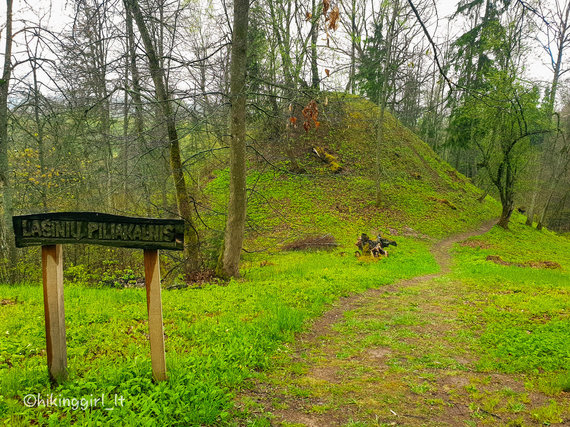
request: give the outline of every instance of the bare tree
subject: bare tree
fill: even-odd
[[[239,261],[243,243],[246,212],[246,121],[246,75],[248,22],[249,0],[234,0],[234,19],[232,43],[231,68],[231,91],[230,95],[231,105],[230,176],[230,192],[222,256],[217,271],[224,276],[239,276]]]
[[[13,212],[12,189],[9,176],[9,170],[8,147],[9,142],[8,135],[8,98],[10,81],[12,73],[12,42],[13,38],[12,19],[12,0],[6,0],[6,13],[5,38],[4,61],[2,75],[0,82],[0,188],[2,191],[3,215],[2,220],[2,238],[0,245],[5,251],[9,265],[16,266],[16,254],[15,245],[13,237],[12,218]],[[9,279],[15,279],[11,273]]]
[[[566,73],[570,68],[564,67],[564,52],[570,45],[570,2],[561,2],[557,0],[553,0],[554,3],[550,3],[550,9],[541,2],[535,16],[539,21],[537,25],[539,32],[537,39],[548,57],[548,62],[553,74],[550,86],[545,95],[546,115],[553,118],[554,123],[558,120],[554,113],[560,77]],[[544,140],[542,149],[536,154],[535,167],[532,172],[534,179],[530,203],[527,208],[527,215],[526,224],[532,227],[535,214],[539,213],[538,220],[539,228],[541,228],[546,213],[550,204],[553,192],[563,169],[564,162],[560,163],[561,157],[557,151],[561,142],[560,133],[558,132]]]
[[[170,156],[170,166],[175,186],[179,215],[185,220],[185,243],[184,247],[185,271],[188,275],[199,268],[199,259],[198,236],[194,225],[192,208],[182,164],[180,150],[180,144],[172,98],[166,88],[166,72],[161,66],[161,59],[158,55],[143,14],[136,0],[123,0],[126,9],[130,10],[139,30],[144,46],[150,69],[151,76],[155,87],[156,99],[165,122],[168,136]]]
[[[383,172],[382,167],[382,153],[384,141],[384,126],[386,105],[388,100],[388,85],[391,78],[392,68],[392,57],[394,36],[396,31],[396,21],[399,11],[399,0],[396,0],[392,7],[391,18],[387,21],[388,25],[386,40],[386,56],[382,73],[382,85],[378,95],[379,113],[377,121],[376,150],[376,206],[381,206],[382,202],[382,196],[381,185]]]

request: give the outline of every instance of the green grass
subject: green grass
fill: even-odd
[[[50,388],[47,377],[42,292],[40,286],[0,286],[2,298],[11,302],[0,307],[0,328],[3,338],[0,342],[0,419],[9,425],[36,423],[64,425],[75,423],[128,423],[134,425],[205,424],[220,423],[227,419],[236,387],[256,371],[266,367],[273,352],[284,342],[291,341],[294,333],[302,329],[308,319],[317,316],[339,297],[390,283],[397,279],[435,271],[437,267],[425,244],[403,239],[404,250],[394,250],[391,257],[375,262],[363,262],[336,252],[290,253],[252,256],[244,265],[245,280],[231,281],[227,286],[208,285],[203,288],[163,292],[163,301],[167,362],[170,381],[154,385],[151,379],[144,289],[96,289],[75,285],[65,286],[67,339],[70,379],[60,387]],[[116,394],[125,398],[124,406],[107,412],[98,408],[74,411],[64,408],[25,408],[23,398],[29,393],[81,399],[103,394],[110,403]]]
[[[498,214],[498,203],[490,198],[479,204],[480,191],[438,158],[424,143],[388,116],[382,180],[383,205],[375,207],[374,150],[374,107],[368,102],[351,98],[342,108],[343,120],[336,126],[322,124],[323,132],[303,137],[303,145],[318,144],[338,156],[345,172],[332,176],[306,152],[301,161],[310,173],[300,176],[277,172],[257,172],[254,161],[248,177],[248,227],[245,249],[266,251],[245,256],[241,279],[226,284],[162,292],[169,381],[157,384],[151,380],[145,290],[93,288],[83,285],[81,278],[93,273],[77,265],[70,271],[78,283],[66,283],[65,292],[69,381],[52,388],[47,378],[42,292],[40,285],[0,286],[0,423],[10,425],[185,425],[232,424],[270,425],[273,417],[251,398],[236,409],[234,399],[252,378],[263,378],[268,368],[277,369],[278,377],[270,380],[295,402],[316,399],[307,410],[316,417],[348,407],[354,409],[346,419],[346,425],[391,424],[389,408],[423,418],[441,414],[456,401],[464,402],[471,415],[469,422],[494,421],[488,413],[495,411],[540,422],[557,423],[568,409],[559,396],[570,388],[568,373],[570,239],[525,228],[517,216],[510,232],[496,228],[468,245],[455,247],[456,263],[450,275],[384,295],[369,304],[346,313],[333,328],[330,346],[311,353],[301,360],[290,357],[295,336],[340,298],[407,278],[439,271],[428,249],[428,241],[471,228]],[[107,412],[100,407],[72,410],[68,407],[26,407],[22,401],[27,394],[86,399],[103,395],[112,406],[115,395],[124,397],[124,405]],[[209,227],[220,231],[227,199],[228,169],[216,171],[205,189],[209,211],[201,217]],[[388,235],[398,242],[388,258],[372,262],[352,257],[355,239],[362,233]],[[279,252],[281,244],[314,233],[332,233],[341,246],[333,252]],[[507,262],[556,261],[563,268],[554,270],[501,266],[485,260],[488,255],[498,255]],[[524,382],[524,390],[492,390],[490,377],[499,373]],[[310,361],[319,364],[348,381],[337,384],[311,377]],[[450,387],[437,382],[470,374],[467,384]],[[543,393],[554,400],[534,406],[528,394]],[[219,242],[220,232],[204,232],[205,240]],[[287,404],[276,395],[274,407],[287,408]],[[378,418],[374,410],[383,411],[388,415]],[[206,249],[216,253],[215,243]]]
[[[307,135],[301,134],[293,138],[301,165],[307,172],[301,175],[287,173],[288,161],[283,152],[272,153],[273,161],[280,169],[273,169],[263,162],[251,161],[247,180],[248,200],[246,248],[252,250],[272,248],[307,234],[331,233],[341,245],[352,248],[356,239],[361,233],[438,238],[475,227],[482,222],[498,215],[500,204],[489,197],[482,203],[478,202],[481,192],[466,178],[440,159],[426,144],[387,113],[385,142],[383,147],[381,184],[382,206],[376,206],[375,125],[377,108],[373,103],[357,97],[331,95],[329,107],[322,112],[325,118],[320,129]],[[204,189],[209,207],[215,212],[223,212],[227,206],[229,182],[229,169],[216,170]],[[344,169],[340,175],[322,171],[322,163],[310,152],[313,146],[323,147],[337,155]],[[205,212],[202,217],[210,228],[221,230],[224,225],[224,216]],[[328,122],[325,117],[342,117]]]
[[[277,425],[295,414],[306,414],[314,424],[355,423],[362,425],[389,425],[400,422],[411,425],[524,425],[564,423],[570,421],[570,403],[566,398],[570,385],[569,369],[570,309],[569,287],[570,245],[567,239],[546,231],[540,232],[522,225],[522,217],[515,216],[509,232],[497,227],[485,234],[453,247],[454,263],[451,273],[432,280],[414,282],[394,292],[383,293],[359,303],[318,338],[276,354],[268,370],[258,374],[255,389],[270,390],[273,401],[252,409],[241,407],[240,417],[253,421],[271,416]],[[488,255],[500,256],[506,261],[522,264],[532,261],[553,261],[560,264],[560,269],[549,269],[499,265],[486,260]]]
[[[570,241],[547,231],[539,232],[522,224],[522,218],[516,217],[509,232],[497,227],[483,237],[472,239],[475,247],[464,246],[456,248],[457,265],[454,271],[454,277],[463,282],[469,291],[464,296],[467,308],[463,315],[465,320],[472,324],[473,331],[478,334],[481,346],[484,351],[478,366],[484,370],[499,370],[505,372],[553,372],[568,368],[570,364],[570,262]],[[550,269],[499,265],[486,260],[488,255],[497,255],[506,261],[524,265],[529,262],[546,261],[556,261],[562,268]],[[482,293],[486,298],[480,299]]]

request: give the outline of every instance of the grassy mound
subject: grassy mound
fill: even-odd
[[[382,207],[375,206],[376,177],[375,172],[377,107],[369,101],[354,96],[341,95],[330,99],[322,114],[324,118],[322,125],[306,134],[301,130],[293,134],[292,146],[298,163],[306,174],[288,173],[289,162],[284,148],[279,152],[279,145],[270,149],[271,166],[263,160],[251,161],[248,179],[248,234],[247,249],[277,248],[307,235],[331,234],[341,246],[340,250],[352,249],[360,233],[427,238],[436,238],[467,229],[495,216],[500,212],[498,203],[490,197],[481,203],[477,200],[482,194],[469,180],[440,159],[431,148],[388,113],[385,120],[385,143],[382,147],[382,167],[381,188],[383,195]],[[223,211],[226,205],[229,180],[229,170],[217,170],[206,190],[214,211]],[[342,172],[334,171],[315,154],[313,149],[331,152],[342,167]],[[216,229],[223,229],[223,219],[218,217],[209,225]]]

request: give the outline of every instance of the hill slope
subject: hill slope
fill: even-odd
[[[248,181],[250,190],[248,204],[249,250],[270,245],[271,240],[283,243],[307,234],[330,233],[343,245],[352,245],[362,231],[374,235],[379,232],[390,237],[399,235],[437,237],[467,229],[498,214],[499,204],[489,197],[482,203],[477,200],[482,194],[469,180],[440,159],[431,148],[389,114],[386,115],[382,165],[384,172],[382,178],[383,206],[375,206],[376,107],[373,103],[353,96],[341,95],[330,99],[321,114],[321,127],[306,134],[302,128],[294,130],[292,144],[298,163],[307,173],[293,174],[287,171],[289,164],[285,151],[286,141],[270,150],[271,165],[261,160],[252,161]],[[207,189],[217,210],[223,210],[227,198],[228,169],[219,171]],[[313,148],[333,156],[342,169],[337,174],[315,155]],[[264,147],[258,143],[255,148],[262,152]]]

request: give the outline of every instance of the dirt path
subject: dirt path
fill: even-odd
[[[441,267],[440,273],[416,277],[340,300],[335,307],[314,321],[309,331],[300,335],[293,345],[284,353],[275,370],[262,374],[255,384],[237,399],[237,407],[254,418],[268,418],[272,425],[336,426],[395,425],[500,425],[512,422],[516,425],[533,424],[529,408],[543,405],[549,400],[546,396],[525,391],[524,378],[498,374],[477,372],[474,366],[476,359],[475,340],[457,317],[463,303],[461,296],[465,289],[447,277],[452,260],[449,252],[453,244],[486,232],[495,224],[495,220],[481,225],[478,229],[446,238],[433,246],[432,253]]]
[[[366,304],[368,301],[376,299],[378,295],[388,292],[393,292],[399,288],[423,281],[431,280],[449,272],[451,261],[451,256],[449,251],[454,244],[470,237],[485,233],[491,229],[496,223],[498,219],[493,219],[482,224],[478,229],[453,235],[446,238],[435,244],[431,249],[432,254],[441,268],[441,272],[428,275],[419,276],[398,282],[394,284],[377,288],[370,289],[364,293],[342,298],[337,302],[336,306],[315,320],[310,330],[300,335],[297,340],[297,352],[302,353],[305,346],[307,345],[317,337],[322,335],[328,331],[332,325],[342,318],[344,312]]]

